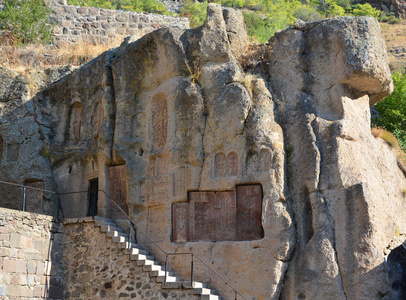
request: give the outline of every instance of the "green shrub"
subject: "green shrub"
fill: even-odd
[[[189,20],[190,24],[190,28],[194,28],[203,25],[206,20],[207,16],[207,7],[208,3],[207,1],[200,3],[202,2],[196,2],[192,0],[188,0],[184,1],[182,9],[181,8],[180,16],[187,17]]]
[[[68,5],[77,5],[91,7],[95,7],[111,9],[116,9],[129,11],[146,12],[160,14],[170,14],[166,7],[163,3],[156,0],[68,0]]]
[[[380,15],[380,11],[372,7],[369,3],[364,3],[366,4],[356,4],[351,12],[352,15],[357,16],[370,16],[375,18],[378,19]]]
[[[372,124],[377,127],[381,127],[391,132],[397,139],[401,147],[406,151],[406,73],[394,72],[392,76],[394,84],[394,89],[393,93],[374,106],[380,115],[372,119]]]
[[[396,18],[395,14],[393,12],[387,13],[386,13],[382,11],[380,15],[379,20],[381,22],[392,24],[396,24],[400,22],[400,19],[398,18]]]
[[[4,5],[4,10],[0,10],[0,29],[10,31],[20,44],[37,43],[49,43],[53,38],[52,29],[50,24],[48,24],[48,19],[50,11],[45,5],[43,0],[5,0]]]

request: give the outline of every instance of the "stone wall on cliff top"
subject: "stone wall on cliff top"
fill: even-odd
[[[389,252],[404,242],[399,238],[406,230],[406,216],[401,212],[406,200],[402,192],[406,184],[406,179],[397,165],[396,157],[385,143],[370,134],[370,107],[391,92],[393,88],[384,43],[379,32],[379,24],[372,18],[337,18],[308,23],[296,22],[295,27],[276,34],[267,45],[250,48],[241,13],[210,3],[206,25],[195,29],[166,28],[155,31],[133,42],[126,40],[119,48],[110,50],[48,87],[31,99],[21,102],[7,97],[7,110],[2,112],[1,135],[8,137],[16,124],[31,124],[28,128],[17,127],[23,137],[36,125],[31,137],[35,146],[50,151],[39,165],[48,172],[43,184],[56,186],[59,191],[102,189],[155,241],[169,252],[194,252],[246,296],[254,299],[399,299],[385,261]],[[64,195],[61,206],[66,217],[82,217],[94,211],[100,216],[122,218],[121,214],[103,193]],[[196,266],[195,279],[211,284],[226,300],[235,296],[217,277],[202,266]],[[189,261],[174,258],[173,264],[176,273],[188,278]],[[35,154],[17,158],[22,182]],[[139,230],[136,242],[145,243],[159,260],[164,260]],[[18,103],[15,109],[22,112],[18,120],[13,119],[12,103]],[[1,179],[15,176],[1,169]]]
[[[137,36],[138,38],[154,30],[164,27],[178,27],[184,29],[189,29],[189,20],[185,18],[145,13],[115,10],[68,5],[55,1],[51,1],[49,5],[51,10],[50,21],[55,24],[53,31],[57,42],[71,42],[75,43],[83,41],[106,44],[113,44],[117,42],[117,38],[122,38],[128,36]]]

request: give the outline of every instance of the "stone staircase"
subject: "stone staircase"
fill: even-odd
[[[111,238],[114,243],[117,243],[117,247],[123,249],[132,261],[136,262],[138,266],[142,266],[144,272],[149,272],[151,277],[155,277],[157,282],[162,283],[162,288],[175,289],[193,289],[194,294],[201,296],[201,299],[214,300],[219,300],[222,298],[217,295],[215,291],[208,288],[206,284],[199,282],[182,281],[181,279],[177,277],[171,272],[166,272],[165,267],[163,266],[152,256],[149,253],[142,245],[136,244],[129,240],[129,235],[120,228],[111,220],[99,217],[95,217],[95,227],[100,227],[100,231],[106,233],[107,237]],[[166,284],[165,281],[165,275],[166,277]]]

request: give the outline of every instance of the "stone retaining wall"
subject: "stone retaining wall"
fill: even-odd
[[[0,299],[14,300],[17,299],[59,299],[63,298],[63,274],[61,262],[62,258],[62,236],[60,223],[56,222],[52,217],[43,215],[0,208]]]
[[[71,42],[75,43],[83,41],[95,42],[105,44],[117,44],[117,39],[122,40],[124,36],[135,35],[140,37],[152,31],[162,27],[178,27],[184,29],[189,29],[189,19],[183,18],[145,13],[131,12],[126,11],[92,8],[78,6],[62,5],[53,1],[50,5],[52,11],[50,19],[53,23],[59,24],[53,29],[57,42]]]
[[[165,289],[161,287],[161,283],[156,282],[155,277],[150,277],[150,273],[143,271],[142,266],[138,266],[136,262],[129,259],[129,254],[125,254],[125,249],[119,249],[117,243],[115,243],[97,228],[94,227],[94,221],[90,218],[84,218],[80,219],[68,219],[64,222],[65,234],[64,262],[65,293],[65,298],[72,299],[148,299],[152,300],[165,299],[182,299],[195,300],[200,299],[200,296],[193,295],[193,290],[173,289]]]

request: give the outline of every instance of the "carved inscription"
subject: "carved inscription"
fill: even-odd
[[[165,146],[167,139],[168,114],[168,107],[166,98],[163,93],[159,93],[155,95],[152,101],[153,107],[152,113],[153,123],[153,144],[155,149],[161,149]]]
[[[155,201],[159,202],[164,201],[169,197],[171,196],[170,189],[171,184],[170,181],[170,175],[168,174],[156,177],[153,181],[154,182],[153,189],[154,201]]]
[[[260,168],[261,172],[265,172],[270,170],[271,166],[271,154],[269,150],[265,149],[262,149],[260,153]]]
[[[226,171],[226,161],[227,163],[226,157],[224,153],[217,153],[215,156],[215,177],[225,177],[227,172]]]
[[[237,187],[236,191],[217,192],[211,191],[203,191],[189,192],[189,203],[177,203],[173,205],[173,222],[174,242],[183,243],[187,241],[224,241],[247,240],[261,239],[263,234],[262,229],[261,213],[262,209],[262,189],[261,185],[246,185]],[[184,207],[188,210],[188,215],[183,211]],[[183,219],[186,215],[188,219],[187,222]],[[183,231],[185,226],[187,226],[186,231]]]
[[[73,118],[72,124],[72,128],[73,136],[76,141],[80,140],[81,131],[81,127],[83,111],[83,106],[81,105],[74,105],[72,109],[72,120]]]
[[[165,175],[169,173],[170,163],[170,158],[169,154],[167,155],[159,156],[158,159],[158,174],[161,175]]]
[[[176,203],[174,204],[173,205],[173,241],[177,243],[184,243],[188,241],[189,241],[189,204],[187,203]]]
[[[149,158],[148,169],[147,174],[148,180],[144,184],[142,195],[145,200],[150,200],[156,202],[161,202],[172,196],[173,176],[170,172],[170,155],[168,154],[158,156],[153,156]]]
[[[126,174],[126,169],[125,165],[120,165],[118,166],[109,167],[110,181],[110,194],[111,200],[115,202],[122,210],[118,209],[116,205],[113,204],[111,209],[113,217],[111,218],[123,218],[121,210],[128,215],[127,193]]]
[[[217,153],[215,156],[214,168],[215,172],[214,173],[215,177],[237,176],[239,173],[239,163],[238,154],[235,152],[230,152],[227,156],[223,153]]]
[[[250,173],[255,173],[266,172],[270,170],[271,166],[271,153],[270,151],[266,149],[262,149],[259,153],[257,152],[252,152],[247,155],[247,172]]]
[[[230,152],[227,157],[227,163],[228,175],[231,176],[237,176],[238,174],[238,157],[237,153],[233,152]]]
[[[186,191],[186,171],[184,167],[183,167],[176,169],[173,174],[173,188],[174,196],[180,196],[185,195]]]
[[[216,192],[215,204],[216,240],[219,241],[235,240],[236,236],[236,205],[235,192],[234,191],[230,192]]]
[[[238,205],[237,210],[237,240],[247,240],[260,239],[262,236],[261,215],[262,207],[262,190],[261,185],[248,185],[244,186],[237,186],[237,201]]]
[[[166,232],[162,228],[162,223],[167,224],[165,223],[167,220],[165,214],[165,208],[162,206],[152,206],[148,207],[148,225],[147,231],[152,240],[156,242],[160,242],[164,240],[166,236]]]
[[[43,198],[44,194],[42,190],[36,190],[28,188],[26,190],[26,211],[36,213],[43,213]],[[44,189],[44,183],[43,181],[40,181],[36,182],[32,182],[26,183],[26,186],[39,189]]]
[[[214,209],[215,192],[189,192],[190,202],[190,241],[214,241],[215,239],[214,220],[215,216]]]
[[[15,143],[13,144],[7,144],[7,161],[11,162],[15,162],[17,161],[19,156],[20,144]]]

